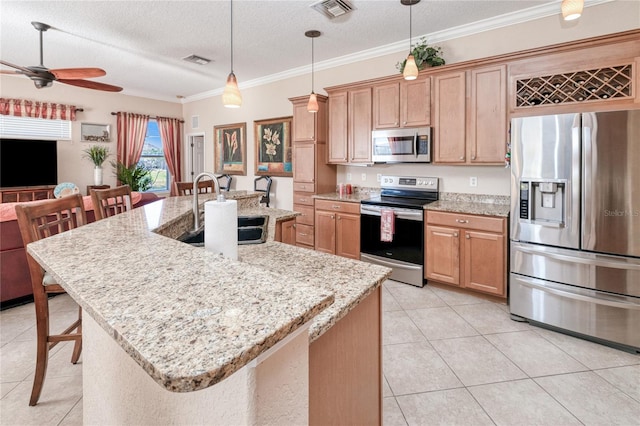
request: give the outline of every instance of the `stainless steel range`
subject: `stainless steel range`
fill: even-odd
[[[391,279],[421,287],[424,282],[424,206],[438,199],[438,178],[432,177],[417,177],[383,176],[381,180],[381,193],[379,197],[375,197],[361,202],[361,260],[393,268]],[[391,216],[394,230],[390,238],[383,238],[382,226],[388,219],[383,220],[383,214],[386,219]]]

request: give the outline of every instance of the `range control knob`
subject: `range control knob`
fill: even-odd
[[[424,183],[421,179],[417,179],[417,185],[423,185]]]

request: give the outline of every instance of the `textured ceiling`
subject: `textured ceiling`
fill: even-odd
[[[49,68],[98,67],[107,70],[107,76],[94,80],[121,86],[126,94],[176,101],[178,95],[187,97],[222,88],[230,68],[230,1],[15,1],[1,0],[0,58],[6,61],[23,66],[37,65],[39,61],[38,32],[31,26],[30,21],[39,21],[53,26],[44,35],[44,65]],[[315,42],[315,63],[399,42],[408,42],[409,8],[396,0],[350,0],[356,10],[332,21],[309,7],[315,1],[237,0],[233,3],[234,19],[234,70],[241,83],[310,64],[310,40],[303,35],[306,30],[315,29],[323,33]],[[448,0],[423,0],[412,8],[414,41],[419,35],[433,33],[533,7],[540,7],[558,0],[478,0],[470,1]],[[180,59],[193,53],[214,60],[205,66],[188,63]]]

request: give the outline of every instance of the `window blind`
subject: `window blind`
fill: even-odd
[[[27,117],[19,117],[7,115],[0,115],[0,137],[7,138],[30,139],[55,140],[71,140],[71,136],[72,122],[68,120],[56,120]]]

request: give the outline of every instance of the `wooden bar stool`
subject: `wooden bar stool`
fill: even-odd
[[[91,191],[91,196],[94,208],[95,219],[98,220],[131,210],[132,209],[131,190],[128,185],[123,185],[112,189],[96,190],[95,189]]]
[[[208,179],[206,180],[201,180],[198,184],[198,193],[215,193],[215,188],[213,180]],[[176,182],[177,189],[178,191],[178,195],[184,196],[185,195],[193,195],[193,182]]]
[[[60,341],[75,341],[71,360],[73,364],[77,363],[82,349],[82,330],[81,307],[76,321],[60,334],[56,335],[50,333],[48,295],[66,293],[66,291],[26,252],[29,267],[36,314],[37,344],[36,370],[29,405],[33,406],[37,404],[42,390],[47,368],[49,351]],[[30,243],[83,225],[87,223],[82,196],[78,194],[57,199],[22,205],[16,205],[15,209],[20,230],[25,247]]]

